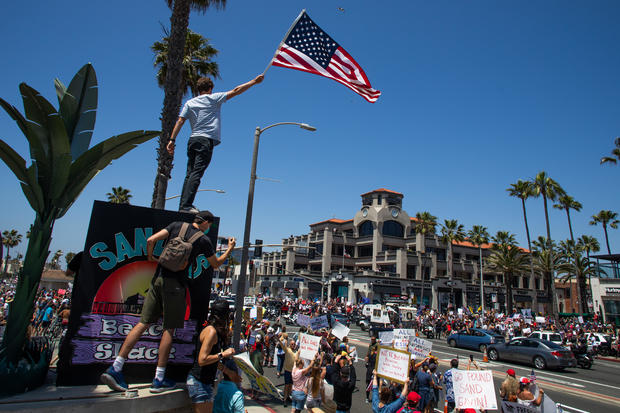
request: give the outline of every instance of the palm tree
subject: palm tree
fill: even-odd
[[[3,340],[0,344],[0,364],[17,366],[7,374],[25,374],[35,380],[33,373],[25,372],[30,365],[26,362],[18,365],[26,339],[26,332],[33,313],[35,296],[44,266],[49,254],[49,247],[55,221],[64,216],[91,179],[112,162],[140,144],[158,135],[157,131],[134,131],[111,137],[90,148],[91,139],[94,128],[98,93],[96,74],[91,64],[87,64],[78,71],[67,88],[60,80],[56,79],[55,83],[59,106],[58,110],[37,91],[24,83],[19,84],[26,116],[1,98],[0,105],[16,122],[28,141],[32,163],[27,168],[25,159],[5,142],[0,139],[0,157],[17,177],[28,202],[35,212],[35,219],[30,231],[30,236],[22,270],[19,276],[14,300],[10,308]],[[25,386],[34,386],[27,380],[23,380]]]
[[[453,280],[453,242],[462,242],[465,238],[464,226],[462,224],[458,224],[457,220],[444,220],[444,223],[441,227],[441,241],[447,244],[447,274],[450,280]],[[454,306],[454,295],[453,286],[451,286],[451,297],[452,303]]]
[[[9,252],[11,248],[18,246],[22,239],[22,235],[18,233],[18,231],[14,229],[10,230],[6,230],[2,232],[2,245],[6,247],[6,256],[4,264],[3,274],[7,274],[7,267],[9,259]]]
[[[52,259],[51,262],[51,267],[54,269],[60,269],[59,260],[62,256],[63,255],[63,251],[61,250],[57,250],[54,254]]]
[[[416,233],[425,234],[423,235],[430,234],[434,235],[436,232],[437,221],[437,217],[433,216],[430,212],[425,211],[423,212],[416,212],[416,220],[417,220],[415,228]]]
[[[557,271],[560,274],[565,274],[565,277],[562,278],[562,282],[570,282],[574,275],[578,284],[578,300],[580,308],[579,311],[583,313],[587,312],[588,307],[587,302],[585,281],[586,277],[590,280],[592,275],[596,275],[596,269],[594,263],[590,262],[587,257],[583,257],[579,255],[572,255],[573,259],[572,263],[560,265]],[[579,285],[580,281],[583,285]],[[583,290],[583,294],[579,292]]]
[[[590,261],[590,252],[596,252],[600,251],[600,245],[598,241],[595,237],[583,235],[577,240],[577,246],[581,251],[585,251],[586,253],[587,260]],[[589,296],[593,297],[592,289],[591,276],[593,274],[588,274]],[[596,273],[593,275],[597,275]]]
[[[590,221],[590,225],[596,225],[600,223],[603,227],[606,243],[608,254],[611,254],[608,237],[607,225],[608,226],[614,229],[617,229],[620,222],[618,219],[618,213],[614,212],[610,210],[602,210],[597,214],[592,216],[592,220]]]
[[[481,311],[484,316],[484,279],[483,275],[482,254],[482,244],[488,244],[490,236],[486,227],[479,225],[474,225],[468,233],[468,237],[470,242],[479,249],[479,258],[480,280],[480,297]]]
[[[211,60],[219,53],[216,49],[209,44],[209,40],[205,38],[201,35],[188,29],[187,32],[183,62],[182,84],[181,86],[184,96],[189,90],[193,96],[198,96],[197,87],[197,82],[200,77],[210,76],[215,78],[219,76],[219,68],[217,63]],[[167,69],[169,42],[169,35],[165,30],[165,37],[160,41],[155,42],[150,49],[156,54],[155,59],[154,66],[158,68],[157,77],[158,85],[163,88],[165,84]]]
[[[615,147],[611,152],[612,156],[606,156],[601,158],[600,163],[600,164],[609,163],[616,165],[619,159],[620,161],[620,137],[617,137],[614,142],[615,143]]]
[[[530,253],[530,288],[532,292],[532,307],[536,313],[538,310],[538,296],[536,286],[535,276],[531,254],[532,249],[529,228],[526,211],[525,202],[528,198],[534,196],[534,189],[531,182],[520,180],[513,184],[507,190],[510,196],[521,199],[524,220],[527,238],[528,246]]]
[[[165,197],[172,167],[173,156],[168,153],[166,147],[178,115],[184,93],[181,80],[183,76],[183,61],[191,8],[204,13],[211,6],[222,9],[226,4],[226,0],[165,0],[172,10],[169,41],[168,42],[168,55],[166,75],[164,86],[165,95],[161,117],[162,125],[162,132],[159,139],[159,145],[157,151],[157,158],[158,166],[154,186],[152,205],[153,208],[163,209],[165,204]]]
[[[65,260],[67,265],[67,267],[73,258],[74,258],[76,254],[73,252],[69,252],[65,254]]]
[[[565,194],[558,197],[558,203],[552,206],[557,209],[565,210],[567,216],[569,228],[571,239],[574,243],[574,239],[572,227],[570,215],[570,210],[572,209],[578,212],[582,209],[582,204],[576,200],[571,196]]]
[[[513,310],[513,299],[512,295],[513,283],[513,278],[515,274],[519,274],[527,271],[529,259],[526,254],[522,253],[519,247],[506,241],[505,243],[495,243],[491,249],[491,254],[487,259],[487,266],[489,270],[503,274],[504,279],[506,312],[509,313]]]
[[[568,274],[573,267],[571,264],[571,259],[577,260],[579,256],[579,249],[574,240],[569,239],[561,241],[559,245],[562,258],[567,265],[563,273]],[[585,280],[581,279],[579,274],[575,274],[577,286],[577,300],[579,304],[579,309],[577,310],[581,313],[585,313],[587,309],[586,292]],[[567,276],[566,279],[570,280],[573,276]],[[557,270],[558,274],[559,270]]]
[[[565,194],[565,192],[557,182],[548,176],[545,171],[541,171],[536,176],[532,182],[535,197],[541,196],[543,199],[546,227],[547,242],[551,242],[550,227],[547,201],[549,200],[554,201],[557,197]],[[545,273],[546,289],[551,295],[552,300],[552,312],[555,318],[557,318],[558,310],[557,296],[555,291],[554,272],[552,267],[551,272],[546,274]]]
[[[130,204],[129,200],[132,196],[129,189],[125,189],[120,186],[118,187],[113,187],[111,194],[110,192],[106,194],[107,198],[108,198],[108,202],[112,203],[121,204]]]

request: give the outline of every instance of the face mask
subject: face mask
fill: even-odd
[[[207,235],[210,229],[211,228],[208,228],[204,231],[202,232],[206,235]]]

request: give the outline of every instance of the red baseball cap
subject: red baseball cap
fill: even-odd
[[[410,391],[407,397],[407,401],[417,404],[420,401],[421,397],[419,394],[413,391]]]
[[[529,384],[530,382],[530,381],[527,377],[523,377],[520,379],[520,383],[525,384]]]
[[[514,377],[516,374],[514,370],[513,369],[509,369],[505,372],[509,375]]]

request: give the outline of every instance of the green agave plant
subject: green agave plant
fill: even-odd
[[[107,139],[89,149],[95,124],[98,94],[96,74],[91,64],[87,64],[78,71],[67,88],[57,78],[55,84],[59,105],[58,110],[37,91],[23,82],[19,87],[23,101],[25,116],[4,100],[0,98],[0,105],[16,122],[29,143],[31,163],[28,167],[26,161],[4,141],[0,139],[0,157],[17,177],[26,198],[36,215],[31,231],[23,267],[18,279],[15,298],[10,307],[4,338],[0,346],[0,376],[9,373],[23,355],[27,329],[34,310],[34,301],[44,266],[48,256],[54,222],[66,213],[92,178],[113,161],[142,143],[159,135],[160,131],[147,131],[141,130],[124,133]]]

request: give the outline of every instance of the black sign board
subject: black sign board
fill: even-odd
[[[156,263],[147,261],[146,239],[174,221],[192,222],[193,214],[95,201],[93,207],[81,264],[74,283],[70,318],[67,332],[60,348],[57,385],[81,385],[98,383],[100,374],[114,361],[127,334],[138,321],[144,299],[149,288],[156,268]],[[184,328],[176,330],[166,375],[178,380],[184,380],[193,360],[195,334],[201,327],[207,314],[213,274],[213,269],[202,254],[187,269],[186,319]],[[150,382],[153,378],[159,343],[162,332],[161,324],[154,324],[147,330],[131,352],[124,368],[124,372],[129,382]],[[217,216],[207,235],[215,247],[219,228]],[[157,242],[153,255],[158,256],[163,248],[163,242]]]

